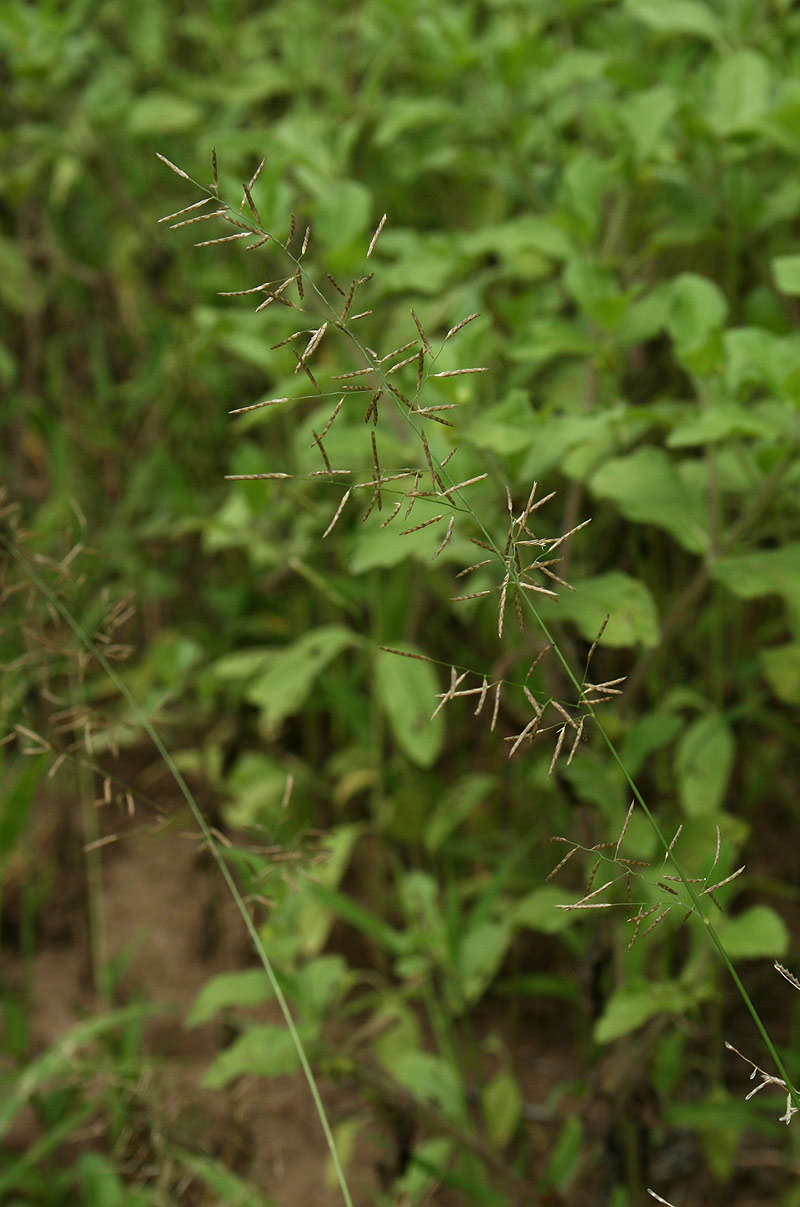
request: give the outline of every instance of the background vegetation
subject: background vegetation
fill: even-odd
[[[469,499],[493,534],[506,524],[505,483],[521,508],[534,480],[557,496],[536,515],[550,538],[591,516],[555,568],[577,588],[541,608],[578,674],[605,614],[611,617],[592,665],[595,682],[629,677],[603,718],[637,783],[692,874],[720,879],[748,865],[719,895],[719,931],[790,1066],[797,1070],[799,998],[773,974],[772,959],[791,965],[798,904],[797,706],[800,701],[800,338],[795,332],[800,292],[800,14],[788,0],[540,0],[215,2],[205,6],[77,1],[6,6],[0,17],[0,328],[4,589],[2,777],[0,840],[3,1017],[0,1193],[14,1203],[332,1202],[311,1105],[296,1077],[293,1048],[203,859],[172,860],[188,820],[123,697],[79,648],[54,604],[61,599],[114,664],[194,785],[245,893],[319,1075],[356,1202],[641,1204],[648,1185],[675,1203],[799,1203],[795,1130],[776,1122],[784,1101],[766,1093],[745,1105],[747,1068],[723,1048],[726,1039],[764,1065],[755,1031],[702,935],[676,911],[633,946],[623,883],[612,910],[557,912],[582,895],[593,858],[545,881],[566,849],[549,840],[616,844],[630,795],[590,725],[580,754],[552,770],[547,740],[507,762],[505,741],[526,722],[521,692],[505,694],[495,732],[458,701],[427,723],[452,665],[519,684],[545,642],[510,616],[498,641],[496,601],[451,601],[477,551],[458,533],[436,561],[437,528],[404,537],[353,507],[321,543],[342,491],[325,479],[226,483],[223,475],[322,469],[314,439],[336,400],[313,401],[288,347],[270,349],[305,320],[276,306],[257,316],[249,298],[220,298],[273,276],[271,251],[191,244],[224,233],[200,223],[170,233],[156,220],[196,199],[154,152],[209,182],[213,142],[229,200],[266,157],[252,196],[267,230],[311,227],[316,281],[357,277],[380,214],[390,216],[369,263],[360,337],[386,352],[416,337],[410,306],[432,339],[478,311],[436,362],[491,370],[439,383],[454,426],[428,431],[437,458],[455,448],[455,481],[487,472]],[[373,457],[361,407],[347,406],[326,444],[332,459],[370,477]],[[302,1124],[284,1153],[314,1179],[307,1190],[264,1152],[256,1104],[286,1102],[269,1128]],[[663,859],[645,819],[634,813],[625,838],[629,859]],[[378,430],[388,465],[412,456],[407,431],[386,412]],[[358,369],[344,340],[326,339],[315,361],[328,376]],[[545,657],[530,682],[547,697],[566,691],[559,663]],[[147,970],[173,965],[194,1001],[165,991]],[[137,935],[116,920],[150,904],[160,925]],[[226,412],[276,395],[298,401],[230,420]],[[669,900],[643,872],[632,893],[646,907]],[[381,644],[422,652],[441,666],[382,653]],[[66,1000],[59,977],[70,963],[81,981]],[[182,925],[198,937],[188,958]]]

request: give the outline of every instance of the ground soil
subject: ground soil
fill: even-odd
[[[305,1082],[300,1076],[264,1080],[245,1077],[226,1091],[212,1092],[202,1087],[203,1072],[229,1037],[219,1023],[187,1030],[183,1021],[199,989],[216,973],[252,966],[252,950],[216,868],[203,852],[180,803],[173,801],[158,819],[111,805],[97,810],[101,836],[114,839],[102,847],[102,908],[109,957],[125,966],[114,989],[115,1004],[141,999],[162,1008],[145,1026],[143,1071],[126,1143],[113,1154],[119,1167],[146,1181],[157,1131],[191,1151],[217,1156],[281,1207],[338,1207],[342,1200],[331,1180],[325,1144]],[[666,1130],[657,1117],[652,1092],[637,1077],[637,1043],[611,1051],[593,1067],[587,1094],[586,1073],[563,1003],[537,999],[522,1008],[491,998],[474,1019],[478,1030],[504,1033],[525,1096],[527,1137],[533,1164],[543,1169],[568,1114],[579,1112],[596,1160],[581,1173],[568,1198],[529,1195],[518,1184],[510,1190],[510,1202],[602,1207],[625,1159],[616,1149],[620,1109],[636,1122],[649,1155],[649,1177],[681,1207],[720,1202],[739,1207],[779,1203],[789,1173],[784,1156],[770,1140],[754,1134],[741,1141],[735,1181],[724,1189],[710,1183],[699,1134],[676,1126]],[[30,1044],[34,1053],[43,1051],[101,1006],[92,976],[82,822],[73,798],[55,782],[39,800],[34,820],[33,862],[13,866],[5,887],[0,982],[19,988],[23,975],[14,923],[25,878],[34,866],[54,869],[45,885],[30,965]],[[356,1207],[377,1202],[388,1169],[397,1162],[408,1105],[400,1102],[394,1116],[358,1086],[322,1083],[320,1087],[333,1125],[358,1116],[363,1122],[348,1173]],[[164,1201],[188,1206],[216,1202],[197,1180],[176,1177]],[[38,1137],[33,1113],[22,1112],[5,1144],[21,1152]],[[730,1015],[731,1037],[745,1049],[753,1048],[752,1028],[736,1007]],[[96,1149],[109,1141],[97,1120],[82,1143]],[[440,1187],[428,1201],[438,1207],[455,1207],[461,1200]],[[540,950],[517,953],[522,960],[548,961],[555,949],[545,944]],[[543,1107],[556,1087],[565,1087],[555,1118]],[[788,1022],[782,1003],[770,1010],[779,1033]],[[767,971],[768,1003],[785,1002]],[[82,1142],[80,1136],[64,1149],[63,1161],[74,1160]],[[170,799],[166,785],[149,782],[148,795]],[[261,1011],[263,1020],[280,1021],[275,1007]],[[789,901],[790,922],[800,923],[798,905]]]

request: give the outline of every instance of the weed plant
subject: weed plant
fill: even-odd
[[[221,4],[175,21],[165,6],[107,6],[89,29],[82,4],[24,6],[0,31],[10,79],[0,104],[17,115],[2,195],[0,375],[15,403],[3,417],[3,477],[28,502],[4,596],[4,716],[19,740],[3,746],[2,914],[29,967],[40,917],[54,899],[27,836],[35,792],[75,780],[91,895],[95,983],[104,1014],[40,1056],[27,1041],[25,986],[5,992],[6,1125],[34,1109],[43,1143],[3,1157],[1,1190],[51,1202],[174,1195],[190,1173],[226,1202],[250,1193],[221,1162],[149,1143],[165,1129],[142,1087],[139,1016],[113,1010],[117,979],[105,956],[93,800],[148,816],[153,803],[114,766],[113,747],[135,742],[143,721],[164,733],[177,771],[220,793],[225,840],[205,834],[247,899],[247,915],[297,1019],[297,1035],[253,1021],[252,1006],[272,995],[259,968],[209,983],[189,1021],[223,1018],[236,1037],[206,1074],[209,1087],[293,1070],[304,1051],[320,1075],[358,1087],[361,1109],[330,1121],[355,1201],[367,1200],[352,1154],[381,1119],[383,1202],[419,1202],[443,1186],[460,1202],[639,1203],[646,1184],[664,1201],[737,1199],[736,1171],[759,1159],[790,1171],[768,1086],[783,1098],[791,1081],[726,1001],[704,914],[773,1029],[774,959],[795,965],[779,911],[791,917],[797,779],[788,763],[798,700],[797,373],[796,13],[783,3],[366,5],[357,23],[323,6]],[[193,243],[235,233],[236,241],[178,257],[150,221],[168,188],[144,151],[161,144],[175,164],[196,164],[212,125],[230,171],[175,223],[242,201],[175,232]],[[134,582],[142,607],[118,641],[145,649],[112,686],[96,670],[103,623]],[[149,1118],[146,1170],[132,1172],[119,1137],[142,1109]],[[98,1101],[110,1140],[68,1170],[62,1146],[96,1128]],[[740,1048],[767,1092],[739,1103],[742,1068],[723,1043]],[[211,294],[255,286],[259,314]],[[276,238],[245,255],[247,231],[265,226]],[[241,198],[269,128],[269,160]],[[776,1174],[761,1197],[776,1202],[787,1182]],[[643,792],[638,801],[603,734]],[[237,414],[231,450],[222,398]],[[89,513],[85,531],[68,498]]]
[[[628,953],[678,909],[682,923],[693,917],[727,968],[781,1077],[763,1074],[759,1088],[775,1083],[787,1091],[786,1123],[798,1107],[795,1089],[703,899],[707,898],[721,913],[720,892],[736,881],[745,867],[726,873],[720,824],[703,875],[690,875],[678,854],[683,822],[668,841],[596,710],[623,694],[624,676],[591,681],[592,660],[613,613],[607,613],[589,646],[579,678],[536,603],[576,589],[559,574],[567,542],[590,523],[587,519],[549,537],[539,513],[556,492],[538,498],[536,481],[523,504],[504,483],[506,513],[501,531],[484,522],[472,499],[494,476],[467,460],[463,478],[449,467],[461,450],[455,434],[443,455],[437,427],[458,433],[454,414],[465,401],[450,385],[489,371],[486,365],[457,366],[449,354],[455,338],[480,316],[476,311],[461,318],[433,343],[412,306],[407,339],[388,351],[365,342],[363,329],[375,331],[372,308],[362,303],[374,274],[366,270],[344,283],[309,266],[310,226],[301,229],[292,214],[284,237],[264,227],[254,196],[264,160],[243,188],[241,208],[233,208],[221,194],[216,153],[212,152],[212,184],[204,188],[162,155],[165,165],[204,194],[163,219],[173,230],[208,222],[237,229],[196,240],[197,249],[242,241],[245,252],[266,249],[273,277],[224,296],[256,296],[256,315],[272,307],[280,337],[271,346],[273,353],[288,349],[310,387],[235,407],[231,414],[248,418],[295,404],[310,413],[293,421],[322,465],[298,474],[296,464],[227,476],[237,482],[304,480],[344,488],[320,539],[330,538],[352,498],[373,542],[373,558],[381,565],[381,540],[391,540],[389,562],[404,560],[403,541],[434,531],[431,559],[459,560],[474,545],[480,557],[454,574],[475,589],[451,595],[451,602],[465,604],[487,597],[495,601],[498,640],[503,638],[507,611],[513,605],[525,648],[526,619],[532,620],[544,644],[519,677],[495,676],[472,665],[450,664],[448,683],[430,717],[430,725],[452,701],[470,697],[477,717],[486,708],[494,732],[504,691],[517,692],[517,731],[505,736],[510,759],[542,737],[552,741],[546,776],[553,776],[562,757],[568,769],[582,743],[596,731],[633,797],[614,840],[591,844],[558,837],[569,848],[548,879],[582,851],[592,858],[584,890],[577,900],[548,902],[565,914],[616,909],[623,884],[631,934]],[[511,944],[512,929],[498,917],[485,916],[471,929],[466,918],[455,923],[458,952],[453,969],[446,953],[382,939],[397,958],[395,975],[427,978],[437,963],[451,975],[421,994],[441,1052],[434,1058],[414,1047],[387,1061],[394,1076],[424,1101],[429,1096],[459,1129],[462,1145],[474,1148],[463,1061],[453,1040],[454,1022],[487,991]],[[437,739],[421,725],[434,657],[415,648],[388,646],[371,638],[380,698],[395,739],[411,758],[424,764],[437,754]],[[619,1038],[660,1012],[679,1010],[704,997],[689,960],[677,982],[613,998],[594,1030],[598,1041]],[[297,676],[309,662],[312,675],[354,638],[333,626],[300,639],[288,660],[268,671],[264,700],[276,720],[281,714],[280,694],[297,691]],[[495,1137],[509,1139],[520,1118],[521,1098],[508,1071],[482,1103],[487,1127]],[[406,908],[434,933],[442,928],[433,880],[413,871],[402,879]],[[652,862],[626,855],[625,839],[635,812],[640,810],[656,838],[666,871],[647,874]],[[231,980],[208,986],[194,1017],[204,1019],[231,1000]],[[368,915],[331,893],[328,904],[374,937],[383,928]],[[251,1052],[252,1031],[223,1057],[227,1074],[246,1067],[235,1059]],[[325,354],[334,338],[343,341],[359,367],[334,373],[339,353]],[[473,1163],[455,1182],[480,1201],[482,1177]],[[544,664],[550,654],[571,697],[556,695]],[[714,757],[711,735],[695,730],[696,758]],[[356,446],[354,411],[368,430],[369,459]],[[384,213],[367,245],[365,259],[372,257],[388,218]],[[721,544],[724,552],[748,521],[743,515]],[[521,905],[542,907],[535,891]],[[389,463],[384,441],[399,461]],[[611,876],[595,888],[597,874]],[[458,797],[448,808],[461,810]],[[507,662],[520,665],[513,651]]]

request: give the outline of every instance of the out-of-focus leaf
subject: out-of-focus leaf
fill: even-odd
[[[376,684],[379,698],[388,718],[394,738],[402,751],[416,764],[423,767],[431,767],[441,751],[444,740],[445,726],[442,712],[431,719],[437,703],[438,682],[432,666],[416,657],[404,657],[384,651],[378,651],[375,664]],[[406,653],[421,654],[420,650],[407,646],[400,646]]]

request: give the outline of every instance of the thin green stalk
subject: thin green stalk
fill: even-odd
[[[674,852],[623,762],[616,748],[591,703],[585,699],[584,691],[565,656],[527,593],[520,592],[527,607],[545,638],[549,641],[561,666],[593,720],[614,761],[619,768],[630,790],[649,822],[661,846],[684,887],[694,912],[701,919],[710,941],[725,965],[758,1031],[796,1106],[800,1109],[800,1095],[791,1082],[781,1059],[717,932],[704,910],[698,893],[690,882]],[[242,208],[239,212],[247,219],[236,224],[266,237],[284,253],[331,316],[332,325],[348,337],[364,361],[383,384],[387,397],[391,397],[409,428],[421,439],[421,432],[388,387],[385,373],[345,321],[341,320],[322,290],[305,274],[302,260],[286,248],[249,213]],[[448,496],[449,506],[468,515],[508,574],[510,585],[519,585],[520,577],[511,559],[507,562],[501,550],[462,491],[454,491]],[[181,170],[170,165],[178,174],[194,185],[210,199],[221,202],[217,192],[198,183]],[[450,486],[455,484],[446,469],[437,464],[437,471]],[[738,524],[743,525],[746,521],[743,515]],[[222,202],[229,213],[233,209]]]
[[[289,1006],[257,929],[252,920],[233,876],[189,787],[157,730],[142,710],[130,690],[69,611],[49,588],[17,546],[8,541],[4,534],[0,534],[0,540],[6,550],[22,563],[30,579],[41,593],[56,610],[83,646],[94,658],[132,710],[142,728],[152,742],[187,804],[205,843],[215,861],[247,930],[280,1008],[308,1085],[319,1118],[346,1207],[354,1207],[352,1202],[334,1138],[314,1075],[309,1063]]]

